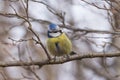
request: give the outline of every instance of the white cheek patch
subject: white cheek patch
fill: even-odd
[[[55,37],[60,36],[62,34],[59,32],[55,33],[49,33],[50,36]]]

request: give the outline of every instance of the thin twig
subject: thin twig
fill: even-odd
[[[32,26],[29,20],[24,17],[19,15],[13,7],[11,6],[15,12],[15,14],[11,14],[13,17],[13,15],[21,19],[22,19],[27,22],[29,26],[28,27],[28,28],[36,37],[38,41],[38,44],[40,44],[44,50],[48,58],[48,59],[52,59],[51,58],[47,50],[42,43],[39,37],[32,28]],[[5,16],[5,14],[0,14],[3,15]],[[10,14],[9,13],[9,15],[10,15]]]
[[[120,35],[120,32],[107,31],[103,30],[98,30],[90,29],[86,29],[74,28],[69,25],[64,26],[62,25],[57,24],[59,25],[59,26],[73,31],[77,32],[77,31],[89,33],[94,33],[103,34],[107,34]]]
[[[39,80],[41,80],[37,73],[29,67],[29,71],[31,71],[35,77]]]
[[[80,0],[86,3],[99,9],[106,10],[111,10],[109,9],[100,7],[97,5],[93,3],[88,2],[85,0]]]

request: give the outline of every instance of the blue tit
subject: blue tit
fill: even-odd
[[[62,56],[70,54],[72,50],[72,44],[68,37],[67,37],[65,33],[61,32],[63,31],[58,27],[58,25],[52,23],[52,24],[49,25],[49,28],[47,34],[48,35],[47,46],[50,53],[54,56]]]

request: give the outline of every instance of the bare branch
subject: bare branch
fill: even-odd
[[[107,34],[120,35],[120,32],[107,31],[103,30],[95,30],[89,29],[91,30],[86,29],[74,28],[70,27],[70,25],[65,25],[67,26],[59,25],[58,23],[59,26],[67,29],[72,30],[76,32],[78,31],[82,32],[91,33],[96,33],[103,34]]]
[[[95,3],[90,3],[85,0],[80,0],[86,3],[99,9],[106,10],[111,10],[106,8],[102,7],[104,8],[97,6],[99,5],[93,4]]]
[[[0,67],[5,67],[20,66],[27,66],[36,65],[40,66],[49,65],[60,64],[71,61],[76,60],[80,60],[90,58],[103,58],[104,57],[109,58],[116,57],[120,57],[120,52],[115,52],[111,53],[105,53],[107,54],[101,53],[92,53],[79,55],[75,55],[71,56],[68,58],[63,57],[59,58],[58,57],[55,61],[54,58],[50,60],[48,59],[40,61],[25,62],[16,61],[6,62],[0,62]]]
[[[45,52],[49,60],[50,59],[51,59],[48,52],[44,46],[41,42],[40,38],[39,37],[34,31],[32,28],[32,26],[29,20],[28,20],[24,17],[19,15],[16,13],[17,14],[7,13],[0,13],[0,15],[7,17],[16,17],[22,19],[28,23],[29,24],[28,28],[36,37],[38,41],[36,42],[41,45]]]
[[[29,67],[29,71],[31,71],[38,80],[41,80],[37,73]]]

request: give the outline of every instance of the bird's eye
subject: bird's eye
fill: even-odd
[[[60,33],[62,33],[62,30],[59,30]]]

